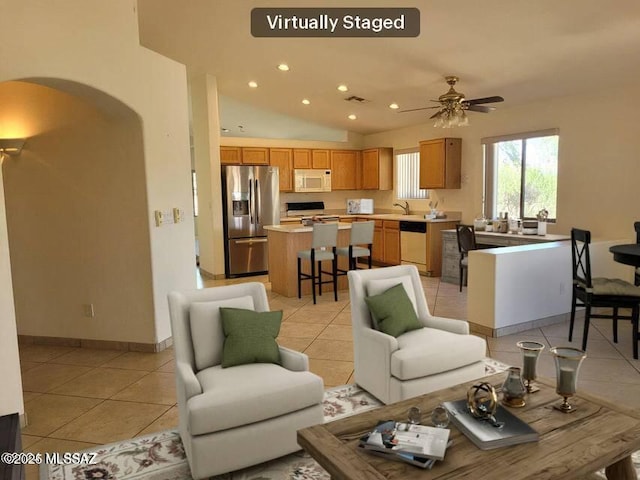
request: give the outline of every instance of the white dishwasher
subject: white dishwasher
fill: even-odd
[[[427,269],[426,234],[427,222],[400,221],[401,264],[414,264],[422,274],[427,274]]]

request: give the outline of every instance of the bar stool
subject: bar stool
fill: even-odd
[[[338,228],[338,223],[317,223],[313,225],[312,248],[308,250],[299,251],[297,255],[297,268],[298,298],[301,298],[301,288],[302,280],[312,280],[312,289],[313,303],[316,304],[316,285],[319,285],[319,295],[322,295],[322,285],[325,283],[333,283],[334,289],[334,298],[337,302],[337,260],[336,251]],[[302,272],[301,265],[302,259],[306,259],[310,261],[311,275]],[[322,261],[332,260],[332,272],[322,271]],[[322,281],[322,275],[323,273],[332,275],[332,280]],[[316,274],[316,261],[317,263],[317,277]]]
[[[359,257],[368,257],[368,268],[372,269],[372,256],[371,256],[375,221],[364,221],[362,222],[353,222],[351,228],[349,246],[337,248],[337,252],[338,256],[346,256],[348,259],[349,270],[357,270],[357,261]],[[348,273],[343,270],[338,270],[342,274]],[[367,245],[367,248],[362,247],[358,245]]]

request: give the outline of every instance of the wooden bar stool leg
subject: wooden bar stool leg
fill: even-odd
[[[613,339],[614,343],[618,343],[618,307],[614,307],[613,310],[613,320],[612,324],[613,330]]]
[[[633,358],[638,361],[638,349],[639,333],[639,329],[640,305],[635,305],[632,310],[632,325],[633,333],[632,331],[633,351]]]
[[[322,262],[318,260],[317,265],[318,281],[317,279],[319,290],[319,296],[322,296],[322,289],[323,291],[322,282]]]

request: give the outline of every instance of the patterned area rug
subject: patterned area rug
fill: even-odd
[[[40,472],[40,480],[192,480],[183,447],[178,432],[174,430],[170,430],[96,448],[88,451],[97,453],[97,465],[72,465],[66,466],[42,465]],[[301,451],[272,461],[238,471],[214,477],[215,480],[330,480],[330,476],[306,453]],[[365,391],[353,384],[330,389],[325,392],[324,407],[325,423],[379,407],[381,403]],[[487,358],[485,362],[486,375],[502,372],[508,367],[503,363]],[[636,452],[633,457],[637,469],[640,474],[640,452]],[[603,473],[599,472],[591,477],[595,479],[606,479]]]

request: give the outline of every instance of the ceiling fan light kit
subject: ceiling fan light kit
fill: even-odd
[[[497,96],[487,97],[469,100],[466,100],[464,94],[456,91],[454,85],[460,80],[455,76],[446,76],[445,79],[450,88],[445,94],[439,96],[437,100],[432,100],[441,106],[419,108],[415,109],[405,110],[399,113],[408,112],[427,109],[440,108],[430,119],[435,119],[434,127],[443,128],[461,127],[469,125],[469,120],[465,110],[487,113],[494,111],[496,107],[480,105],[487,103],[495,103],[504,101],[503,97]]]

